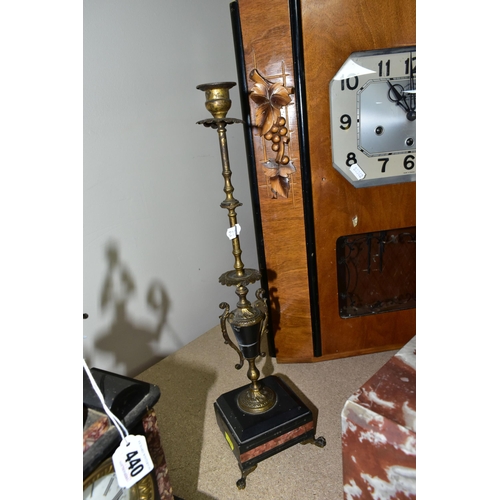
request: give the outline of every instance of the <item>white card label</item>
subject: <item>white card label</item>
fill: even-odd
[[[241,228],[239,224],[237,224],[234,226],[229,228],[226,233],[228,238],[231,240],[235,238],[236,238],[236,236],[240,234],[241,230]]]
[[[362,179],[366,176],[365,172],[361,169],[357,163],[354,164],[350,166],[350,170],[356,178],[357,180],[361,180]]]
[[[154,467],[154,465],[150,457],[145,436],[139,435],[129,435],[121,441],[120,445],[114,453],[112,457],[114,468],[119,486],[123,488],[129,488],[148,474]]]

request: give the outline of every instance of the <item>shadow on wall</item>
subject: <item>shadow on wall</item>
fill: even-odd
[[[95,345],[98,350],[112,353],[115,357],[115,364],[124,364],[126,375],[133,377],[167,356],[169,352],[158,355],[159,349],[154,347],[159,345],[167,323],[167,316],[170,303],[167,293],[163,285],[157,281],[152,282],[146,294],[146,303],[157,317],[154,325],[135,320],[129,316],[126,306],[136,292],[136,284],[127,266],[121,261],[117,245],[113,243],[109,243],[106,249],[106,257],[108,266],[101,293],[101,309],[103,313],[112,308],[113,316],[110,327],[97,335]],[[175,333],[169,332],[173,337],[179,349],[183,345]]]

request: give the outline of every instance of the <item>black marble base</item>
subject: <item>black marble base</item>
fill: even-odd
[[[323,438],[314,439],[315,429],[312,412],[288,386],[284,381],[274,375],[258,380],[261,384],[274,390],[277,396],[277,402],[273,408],[262,414],[250,414],[242,411],[237,404],[237,397],[240,392],[248,387],[248,385],[235,389],[220,396],[214,404],[217,422],[237,460],[243,475],[237,483],[238,488],[243,489],[246,484],[246,476],[256,468],[257,463],[278,453],[298,443],[312,442],[322,448],[326,443]]]

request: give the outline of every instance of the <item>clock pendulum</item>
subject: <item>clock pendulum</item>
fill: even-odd
[[[315,428],[312,412],[279,377],[270,376],[259,379],[260,373],[256,366],[256,358],[266,355],[259,350],[262,336],[267,335],[268,310],[261,287],[256,292],[256,300],[252,303],[247,299],[248,287],[262,278],[260,272],[254,269],[246,269],[242,261],[236,210],[242,204],[233,197],[234,188],[231,182],[232,173],[230,169],[226,132],[227,125],[244,122],[238,119],[225,117],[231,106],[228,90],[234,86],[235,82],[220,82],[197,85],[197,89],[205,92],[205,106],[213,117],[196,123],[217,130],[221,155],[225,197],[220,206],[228,211],[230,226],[227,236],[231,238],[234,261],[233,269],[221,275],[218,281],[223,285],[235,287],[238,300],[235,310],[230,311],[230,305],[224,302],[218,306],[224,311],[219,317],[224,342],[237,352],[240,360],[235,369],[241,369],[246,359],[248,366],[247,375],[251,383],[223,394],[214,403],[217,424],[238,461],[242,475],[236,484],[239,489],[245,488],[247,475],[254,470],[259,462],[298,443],[312,443],[323,448],[327,441],[322,437],[314,438]],[[228,322],[238,345],[233,342],[228,333]]]

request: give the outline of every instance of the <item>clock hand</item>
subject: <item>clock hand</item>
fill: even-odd
[[[415,73],[415,69],[413,65],[413,60],[411,52],[410,54],[409,62],[410,66],[410,88],[408,93],[409,95],[409,103],[410,111],[407,115],[408,120],[412,121],[416,119],[416,92]]]
[[[408,120],[413,122],[416,118],[416,89],[412,89],[414,90],[406,91],[405,92],[409,97],[409,110],[406,115]]]
[[[406,116],[409,121],[415,121],[416,117],[415,107],[408,103],[407,99],[404,95],[405,91],[401,85],[393,85],[391,81],[387,79],[387,82],[390,88],[388,92],[388,96],[389,100],[393,102],[397,105],[401,106],[406,113]],[[412,101],[412,97],[410,97],[410,104]]]
[[[401,92],[404,92],[403,88],[399,85],[393,85],[391,81],[387,79],[387,82],[390,88],[388,92],[388,96],[389,100],[395,103],[403,108],[406,112],[410,111],[406,99],[400,92],[397,88],[401,89]]]

